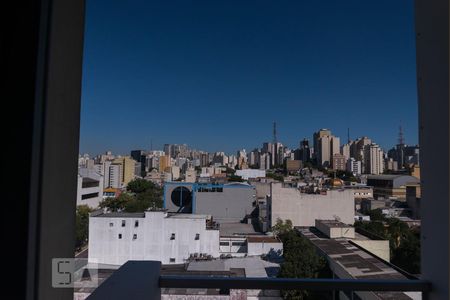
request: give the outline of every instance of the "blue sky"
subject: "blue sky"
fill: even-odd
[[[272,139],[272,121],[278,124],[278,140],[290,147],[297,147],[300,139],[312,137],[313,132],[320,128],[328,128],[344,142],[349,126],[352,139],[366,134],[386,149],[396,143],[400,121],[403,126],[407,144],[417,144],[417,103],[413,0],[341,1],[187,1],[146,1],[142,0],[118,1],[87,0],[86,27],[83,72],[80,153],[98,154],[107,150],[125,154],[134,149],[149,149],[152,140],[154,149],[161,148],[164,143],[186,143],[197,149],[234,153],[239,148],[252,149]]]

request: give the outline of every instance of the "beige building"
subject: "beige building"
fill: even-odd
[[[159,161],[159,172],[162,173],[166,171],[171,165],[171,160],[170,156],[166,155],[162,155],[164,156],[160,156]]]
[[[121,165],[122,167],[122,178],[123,186],[126,186],[129,182],[135,178],[135,166],[136,162],[130,157],[121,157],[113,160],[112,164]]]
[[[269,226],[275,224],[277,219],[285,220],[290,219],[294,226],[315,226],[315,219],[338,220],[346,224],[353,224],[355,212],[354,207],[354,191],[351,189],[328,190],[320,194],[314,194],[302,193],[298,188],[288,187],[284,187],[282,183],[271,183],[271,190],[267,200],[267,217],[270,222]]]
[[[331,165],[332,169],[337,170],[346,170],[346,157],[342,154],[334,154],[332,157],[332,163]]]
[[[301,169],[302,165],[302,161],[300,160],[286,160],[286,171],[291,172],[295,172]]]
[[[332,135],[325,135],[327,136],[323,136],[318,139],[318,143],[317,156],[318,164],[324,167],[331,167],[332,163],[332,158],[334,154],[340,154],[340,140],[339,138]]]
[[[350,157],[350,144],[344,144],[341,148],[341,154],[344,155],[344,156],[346,160],[350,159],[351,155]]]
[[[377,175],[382,174],[384,170],[384,166],[383,151],[377,144],[373,143],[365,146],[364,151],[364,155],[365,161],[364,166],[365,168],[363,173]]]
[[[183,181],[192,183],[196,182],[197,174],[197,173],[195,169],[187,169],[185,173],[185,180]]]

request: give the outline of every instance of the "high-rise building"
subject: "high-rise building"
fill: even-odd
[[[385,158],[385,169],[388,170],[393,171],[397,171],[398,169],[398,165],[397,161],[396,161],[391,158],[387,158],[386,160]]]
[[[334,154],[340,154],[339,143],[340,145],[340,139],[337,137],[330,135],[332,136],[323,136],[319,139],[318,143],[317,156],[316,154],[318,166],[319,165],[323,167],[330,167],[331,165],[332,158]]]
[[[247,159],[249,166],[254,166],[258,165],[259,156],[259,152],[258,149],[254,149],[254,150],[248,153],[247,155]]]
[[[121,164],[111,164],[108,169],[109,174],[108,175],[109,182],[107,187],[116,188],[122,188],[123,184],[123,165]]]
[[[140,168],[136,173],[137,176],[145,176],[146,168],[146,156],[145,151],[141,150],[132,150],[130,154],[133,159],[137,162],[139,163]]]
[[[371,145],[366,145],[364,149],[364,158],[365,160],[363,172],[367,174],[371,174],[376,175],[382,174],[384,170],[384,166],[383,151],[377,144],[373,143],[369,144]]]
[[[330,160],[331,156],[330,149],[331,149],[330,142],[330,136],[323,136],[318,139],[317,146],[317,150],[316,157],[318,166],[327,167],[331,166],[330,165]]]
[[[207,153],[202,153],[200,157],[200,166],[203,167],[208,167],[210,163],[209,156],[209,154]]]
[[[299,153],[299,157],[294,159],[298,159],[301,160],[304,162],[310,161],[311,155],[310,146],[309,148],[309,143],[308,139],[304,138],[300,143]]]
[[[142,150],[132,150],[130,154],[131,158],[132,158],[136,161],[138,162],[142,162],[142,161],[145,157],[145,152]]]
[[[313,136],[313,143],[314,151],[316,154],[317,156],[318,152],[317,150],[319,147],[319,139],[325,136],[329,136],[331,135],[331,131],[327,129],[320,129],[319,131],[314,133]],[[313,157],[316,159],[318,159],[318,157],[316,156]]]
[[[341,153],[346,159],[347,160],[351,157],[350,154],[350,144],[345,144],[343,145],[342,145],[341,149]]]
[[[118,157],[113,160],[113,164],[118,164],[122,165],[122,182],[125,187],[129,182],[135,178],[135,161],[130,157]]]
[[[159,172],[161,173],[165,172],[167,168],[171,166],[171,157],[166,154],[167,155],[160,156],[159,159]]]
[[[264,170],[270,169],[271,167],[271,154],[269,153],[262,153],[260,156],[260,158],[259,169]]]
[[[346,161],[347,161],[344,155],[340,154],[334,154],[332,157],[332,163],[331,165],[332,169],[337,170],[346,170]]]
[[[354,176],[361,175],[361,162],[356,160],[352,157],[351,158],[347,160],[346,169],[349,173],[350,171]]]
[[[173,150],[173,145],[169,144],[164,144],[163,150],[166,156],[170,156],[168,157],[172,156]]]

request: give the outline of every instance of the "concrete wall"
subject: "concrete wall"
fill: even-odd
[[[77,202],[76,200],[77,205],[86,205],[90,207],[91,208],[97,208],[99,204],[103,199],[103,177],[101,176],[97,176],[99,177],[94,179],[99,181],[99,185],[95,187],[91,187],[83,188],[82,185],[83,179],[84,178],[79,175],[78,174],[77,185]],[[93,193],[98,193],[98,197],[89,198],[82,200],[82,196],[87,194],[91,194]]]
[[[362,248],[370,252],[388,262],[390,261],[390,250],[389,241],[387,240],[353,240],[351,241],[358,245]]]
[[[270,193],[270,183],[266,182],[251,182],[251,185],[255,187],[256,191],[256,197],[259,198],[264,198],[265,200],[266,195],[269,195]]]
[[[253,204],[256,199],[256,190],[252,187],[225,187],[224,185],[223,192],[196,192],[194,213],[212,215],[214,219],[219,222],[240,222],[247,214],[251,214],[255,208]]]
[[[163,212],[146,212],[144,217],[89,217],[89,261],[95,259],[101,264],[121,265],[130,260],[160,260],[163,264],[176,263],[183,263],[192,253],[206,253],[215,257],[219,257],[219,230],[206,230],[206,217],[189,218],[169,217]],[[175,232],[175,239],[171,240],[171,234]],[[135,221],[139,221],[139,226],[135,227]],[[122,220],[125,220],[125,227],[122,227]],[[198,240],[195,240],[196,234],[200,235]],[[175,258],[175,262],[171,262],[169,258]],[[133,239],[135,233],[137,238]],[[122,238],[117,237],[121,234]]]
[[[248,256],[257,256],[274,252],[280,255],[283,253],[283,244],[280,242],[259,242],[255,243],[253,242],[249,242],[247,246]]]
[[[354,199],[353,190],[349,189],[343,190],[336,190],[328,191],[327,195],[309,194],[301,193],[297,188],[283,188],[281,183],[271,183],[271,196],[268,200],[268,218],[273,225],[278,218],[285,220],[290,219],[294,226],[314,226],[316,219],[328,220],[337,218],[342,222],[346,224],[354,224]]]
[[[171,198],[172,191],[178,187],[185,187],[191,191],[192,195],[192,206],[186,208],[181,212],[198,214],[211,215],[215,221],[222,222],[238,222],[244,219],[247,214],[251,214],[256,208],[256,191],[254,187],[247,184],[240,184],[242,183],[220,185],[185,183],[177,183],[173,182],[164,184],[164,207],[171,212],[178,212],[180,208],[172,203]]]

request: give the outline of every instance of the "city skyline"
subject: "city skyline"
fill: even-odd
[[[331,129],[334,134],[346,140],[348,126],[352,137],[369,136],[386,150],[396,143],[400,123],[404,127],[406,144],[417,144],[418,133],[414,32],[413,19],[413,3],[384,1],[369,4],[358,1],[319,3],[286,3],[282,5],[266,2],[205,3],[200,1],[171,3],[134,1],[124,9],[120,4],[99,1],[87,3],[80,140],[80,153],[100,153],[108,149],[116,153],[126,153],[131,149],[149,149],[152,140],[155,149],[166,143],[186,143],[209,152],[224,151],[231,154],[241,148],[250,149],[266,141],[271,141],[272,121],[278,124],[278,139],[289,147],[295,148],[303,137],[311,139],[312,133],[323,127]]]
[[[198,147],[197,146],[187,142],[174,142],[155,145],[152,140],[149,147],[138,147],[126,149],[124,151],[120,152],[113,151],[112,149],[106,148],[98,152],[79,152],[80,155],[88,154],[94,156],[104,154],[110,150],[114,155],[123,155],[128,156],[132,150],[155,151],[164,151],[164,145],[187,145],[188,149],[198,151],[210,153],[222,152],[226,155],[235,155],[239,150],[244,150],[248,153],[256,149],[261,150],[264,143],[273,143],[273,135],[272,137],[255,145],[248,147],[238,147],[232,151],[227,151],[220,149],[212,151]],[[385,147],[367,135],[363,135],[356,137],[352,137],[350,134],[350,140],[354,141],[360,138],[367,137],[372,140],[372,142],[380,146],[384,152],[387,152],[398,144],[399,132],[397,132],[397,140],[391,145]],[[289,149],[292,150],[298,149],[302,140],[307,138],[310,148],[314,149],[313,144],[313,133],[309,137],[307,136],[299,139],[296,145],[289,145],[278,139],[277,142],[282,144]],[[331,130],[332,134],[340,138],[340,146],[347,144],[347,136],[342,136],[336,135],[334,131],[329,128],[321,127],[316,130],[327,129]],[[414,146],[418,146],[418,143],[409,143],[405,141],[404,145]],[[404,137],[404,131],[402,131],[403,139]]]

